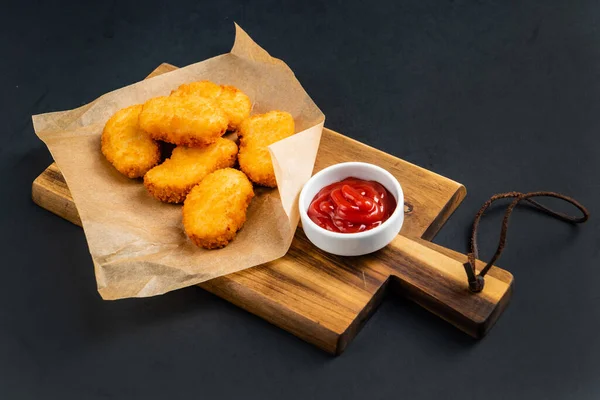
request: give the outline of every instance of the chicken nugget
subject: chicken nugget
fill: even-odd
[[[178,145],[193,146],[205,146],[214,142],[226,132],[229,120],[223,111],[214,100],[199,96],[163,96],[150,99],[144,105],[139,117],[139,123],[141,128],[149,133],[154,140],[161,140]]]
[[[236,129],[242,121],[250,115],[252,104],[248,96],[234,86],[224,85],[218,85],[212,82],[206,80],[182,85],[170,94],[177,97],[195,95],[214,99],[222,109],[229,119],[228,130],[232,131]]]
[[[240,138],[240,147],[238,159],[241,170],[254,182],[261,185],[269,187],[276,187],[277,183],[269,151],[267,147],[272,144],[290,136],[295,133],[294,119],[289,113],[281,111],[272,111],[267,113],[253,116],[244,120],[239,127],[238,134]]]
[[[177,89],[171,92],[171,96],[176,96],[180,97],[184,96],[195,95],[215,99],[220,95],[222,91],[222,87],[219,85],[207,80],[204,80],[180,85]]]
[[[164,202],[175,203],[183,202],[190,190],[209,174],[219,169],[234,166],[238,150],[237,146],[233,141],[219,137],[216,142],[205,147],[187,147],[179,146],[174,149],[170,158],[163,163],[151,169],[144,177],[144,184],[151,195]]]
[[[219,105],[229,118],[228,130],[235,131],[245,118],[246,119],[250,115],[252,104],[248,96],[234,86],[222,85],[222,90],[217,99]]]
[[[190,191],[183,205],[183,223],[186,234],[197,246],[212,249],[224,247],[233,239],[246,220],[246,214],[248,206],[254,196],[252,184],[243,172],[230,168],[225,168],[211,173]]]
[[[110,163],[121,173],[130,178],[136,178],[144,176],[144,174],[158,163],[160,158],[160,146],[150,136],[150,135],[139,127],[138,118],[143,105],[135,105],[117,111],[107,122],[104,128],[101,138],[101,151]]]

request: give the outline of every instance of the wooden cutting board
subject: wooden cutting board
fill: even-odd
[[[322,137],[314,172],[333,164],[348,161],[362,161],[379,165],[393,174],[402,185],[405,197],[405,221],[400,235],[387,247],[370,255],[358,257],[339,257],[322,252],[312,245],[299,227],[287,256],[272,262],[205,282],[199,286],[331,353],[340,354],[355,336],[379,303],[386,288],[392,287],[472,336],[481,337],[490,329],[508,303],[512,290],[512,274],[494,266],[488,273],[484,290],[477,294],[469,292],[463,264],[467,256],[429,242],[465,197],[466,191],[463,185],[397,158],[325,128]],[[80,226],[81,222],[75,205],[65,181],[56,164],[52,164],[33,182],[32,197],[36,204]],[[172,65],[162,64],[148,78],[177,69]]]

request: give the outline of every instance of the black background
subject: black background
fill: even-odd
[[[413,0],[393,1],[251,2],[214,0],[209,2],[64,2],[4,2],[0,10],[0,222],[0,398],[96,399],[113,398],[334,398],[355,399],[486,398],[600,399],[600,285],[598,220],[594,214],[600,198],[599,166],[600,106],[600,7],[593,1],[469,1]],[[334,358],[254,316],[194,287],[154,298],[103,302],[96,291],[92,264],[81,229],[34,205],[30,198],[31,181],[53,160],[32,130],[31,114],[75,108],[106,92],[140,80],[163,61],[182,66],[229,51],[234,38],[234,20],[273,55],[286,61],[326,116],[326,126],[465,184],[469,195],[434,241],[465,253],[472,215],[491,194],[504,191],[556,190],[575,197],[590,208],[593,218],[585,225],[575,227],[523,209],[513,215],[507,251],[498,263],[516,277],[514,300],[488,337],[477,342],[405,299],[390,296],[342,356]],[[486,218],[482,231],[483,257],[489,257],[497,240],[501,211]]]

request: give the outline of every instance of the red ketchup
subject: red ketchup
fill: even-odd
[[[330,231],[344,233],[355,233],[370,230],[380,225],[390,217],[396,208],[397,202],[393,195],[382,185],[375,181],[368,181],[352,177],[329,185],[320,190],[311,202],[307,213],[310,219],[321,227]]]

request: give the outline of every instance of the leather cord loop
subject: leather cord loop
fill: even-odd
[[[503,193],[494,195],[487,201],[483,205],[476,215],[473,224],[470,241],[470,247],[468,255],[468,262],[464,264],[469,284],[469,289],[473,292],[481,292],[484,287],[484,277],[489,270],[499,258],[503,251],[506,245],[506,239],[509,219],[514,209],[520,202],[525,201],[541,211],[551,216],[566,222],[573,223],[585,223],[589,218],[589,212],[585,207],[573,198],[554,192],[548,192],[540,191],[527,193],[513,192]],[[478,249],[477,236],[480,220],[487,209],[498,199],[512,198],[514,199],[507,208],[502,223],[499,241],[495,254],[482,270],[477,275],[476,266],[476,261],[478,258]],[[567,215],[567,214],[555,211],[547,207],[532,199],[536,197],[553,197],[568,202],[577,208],[583,214],[580,217]]]

